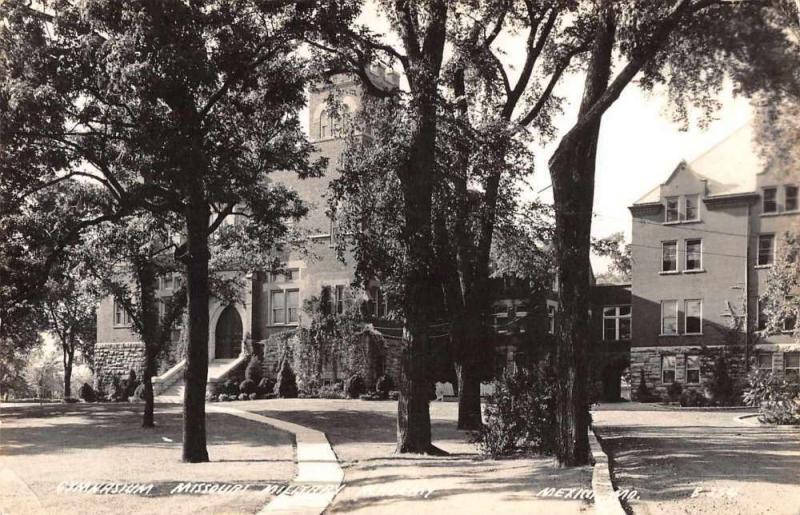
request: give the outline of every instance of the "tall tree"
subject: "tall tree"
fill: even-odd
[[[33,10],[26,1],[12,0],[0,5],[0,77],[0,121],[3,125],[0,172],[4,206],[18,204],[32,191],[70,180],[94,181],[105,189],[105,197],[98,204],[99,215],[82,221],[71,232],[74,238],[84,227],[143,212],[172,213],[182,218],[186,239],[176,257],[184,264],[188,281],[188,346],[184,396],[183,461],[208,462],[205,425],[205,390],[208,363],[209,251],[208,237],[237,206],[248,205],[250,219],[263,227],[283,227],[283,219],[303,212],[298,196],[266,178],[274,170],[294,171],[303,176],[319,174],[322,163],[310,162],[311,147],[302,132],[297,113],[304,103],[304,69],[293,42],[294,3],[257,1],[201,3],[136,1],[122,3],[106,0],[75,4],[64,0],[50,3],[42,10]]]

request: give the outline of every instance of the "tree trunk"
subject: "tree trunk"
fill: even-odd
[[[156,271],[153,263],[146,259],[143,259],[136,264],[136,268],[140,290],[142,321],[141,335],[145,346],[143,379],[144,391],[144,409],[142,421],[142,427],[154,427],[154,395],[152,381],[157,369],[156,359],[158,354],[159,346],[158,340],[159,328],[158,312],[156,295],[157,283]]]
[[[458,379],[458,390],[459,394],[458,405],[458,423],[457,428],[464,430],[478,430],[482,425],[480,390],[480,378],[475,366],[471,360],[456,365],[456,371]]]
[[[74,344],[71,350],[66,345],[63,350],[64,354],[63,358],[64,378],[64,391],[63,396],[65,399],[71,397],[71,377],[73,364],[74,354]]]
[[[187,268],[188,308],[188,340],[186,364],[184,375],[185,384],[183,414],[183,444],[182,461],[195,463],[209,461],[206,445],[205,406],[205,396],[208,368],[209,306],[209,267],[208,228],[210,212],[208,206],[204,202],[195,200],[186,210],[187,237],[186,254],[183,258]]]
[[[556,456],[560,466],[577,466],[589,463],[588,429],[589,425],[589,409],[587,393],[587,353],[590,337],[588,321],[590,302],[590,239],[594,189],[596,151],[601,119],[597,119],[580,133],[570,132],[561,142],[550,163],[556,221],[554,244],[558,270],[560,311],[557,318],[557,346],[556,363],[559,381],[556,398],[557,445]],[[603,93],[608,84],[615,27],[614,15],[610,0],[606,0],[602,4],[586,78],[579,118],[586,113]]]

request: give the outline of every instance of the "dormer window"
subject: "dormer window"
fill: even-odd
[[[692,195],[685,197],[685,221],[695,221],[699,219],[699,215],[698,202],[699,197],[696,195]]]
[[[777,213],[777,188],[763,188],[763,199],[762,212],[766,214],[767,213]]]
[[[665,222],[679,222],[679,201],[678,197],[672,197],[666,199],[666,203]]]

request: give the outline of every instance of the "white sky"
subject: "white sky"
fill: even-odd
[[[721,96],[722,107],[715,115],[715,120],[704,130],[694,124],[686,131],[681,131],[679,126],[672,122],[664,96],[658,92],[647,94],[634,83],[629,85],[618,100],[604,115],[598,150],[592,236],[603,237],[622,230],[630,242],[631,220],[627,207],[651,189],[665,180],[682,159],[690,161],[748,122],[752,114],[748,99],[734,98],[729,91]],[[531,198],[537,197],[548,202],[552,201],[551,191],[547,189],[541,193],[536,193],[550,185],[547,163],[558,140],[536,151],[536,171],[531,180]],[[556,92],[568,95],[570,101],[557,125],[565,130],[574,122],[582,90],[583,76],[568,76],[563,79]],[[524,33],[515,37],[500,37],[499,42],[512,60],[516,57],[524,60]],[[376,32],[384,34],[390,29],[385,19],[370,5],[360,19]],[[596,273],[604,271],[607,261],[594,256],[593,265]],[[509,69],[510,80],[515,81],[517,72]],[[389,37],[385,41],[395,43],[395,38]]]

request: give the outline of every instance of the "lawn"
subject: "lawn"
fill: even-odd
[[[69,404],[13,405],[0,407],[0,443],[0,512],[5,513],[208,513],[254,513],[270,499],[270,494],[262,491],[267,484],[290,482],[295,472],[293,441],[292,436],[262,424],[223,414],[208,413],[207,423],[210,463],[186,464],[181,462],[181,414],[177,406],[161,405],[156,407],[157,428],[153,429],[140,428],[141,404]],[[85,483],[92,482],[153,485],[146,495],[133,495],[116,493],[94,494],[69,491],[70,482]],[[171,493],[176,486],[187,482],[223,483],[215,494]]]
[[[306,399],[290,400],[275,399],[262,401],[234,402],[231,406],[307,426],[326,433],[345,471],[345,488],[335,499],[330,511],[334,513],[394,513],[406,515],[420,509],[420,513],[575,513],[592,510],[591,501],[536,496],[545,488],[563,489],[576,488],[591,489],[591,467],[558,469],[551,458],[530,458],[510,460],[488,460],[481,457],[465,432],[456,429],[457,402],[431,402],[432,431],[435,444],[451,454],[446,457],[395,455],[397,401],[325,400]]]

